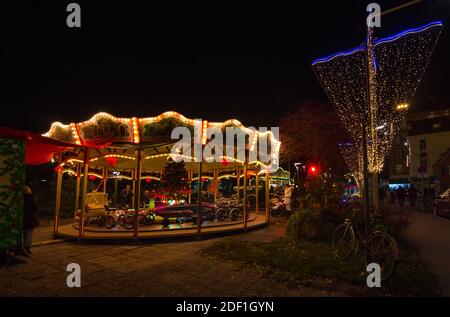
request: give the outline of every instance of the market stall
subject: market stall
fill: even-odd
[[[13,249],[21,246],[22,240],[22,230],[24,202],[24,191],[25,165],[36,165],[46,163],[56,154],[69,149],[73,149],[80,146],[56,140],[30,132],[10,128],[0,127],[0,252],[9,249]]]

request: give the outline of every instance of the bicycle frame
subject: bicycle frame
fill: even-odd
[[[364,254],[365,254],[365,248],[367,241],[367,239],[368,235],[361,233],[361,231],[358,225],[354,224],[353,220],[356,214],[356,210],[355,209],[352,213],[351,218],[346,218],[343,222],[347,225],[347,229],[350,226],[355,234],[356,241],[355,250],[353,251],[357,252],[360,251]],[[361,249],[361,244],[365,245],[364,246],[364,249]]]

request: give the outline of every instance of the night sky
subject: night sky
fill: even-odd
[[[313,59],[358,46],[365,38],[366,4],[373,1],[297,1],[295,6],[283,5],[278,1],[243,6],[242,2],[212,1],[201,4],[183,0],[183,6],[172,1],[164,6],[146,6],[128,1],[96,3],[79,1],[82,11],[82,29],[70,29],[65,26],[67,1],[46,5],[20,3],[1,7],[1,51],[0,74],[3,78],[0,91],[0,126],[19,128],[41,133],[47,131],[52,121],[67,123],[86,120],[99,111],[105,111],[117,116],[153,116],[169,110],[177,111],[188,117],[219,121],[236,117],[246,125],[263,126],[275,125],[281,114],[301,101],[312,98],[328,101],[310,67]],[[450,60],[450,0],[426,0],[419,4],[382,18],[382,28],[377,30],[377,36],[384,37],[437,20],[442,20],[446,24],[431,61],[414,100],[412,110],[449,106]],[[378,1],[385,10],[404,1]]]

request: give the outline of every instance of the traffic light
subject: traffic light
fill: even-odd
[[[319,172],[319,168],[318,165],[314,164],[310,164],[309,166],[308,164],[308,177],[314,177],[318,176]]]

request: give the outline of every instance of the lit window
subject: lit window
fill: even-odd
[[[421,151],[427,150],[426,149],[426,140],[420,140],[419,143],[419,147]]]
[[[440,129],[441,127],[441,123],[434,123],[432,127],[434,129]]]
[[[396,164],[395,170],[396,174],[402,174],[403,172],[403,165],[401,164]]]
[[[397,160],[402,160],[402,150],[396,150],[395,152],[395,156]]]

